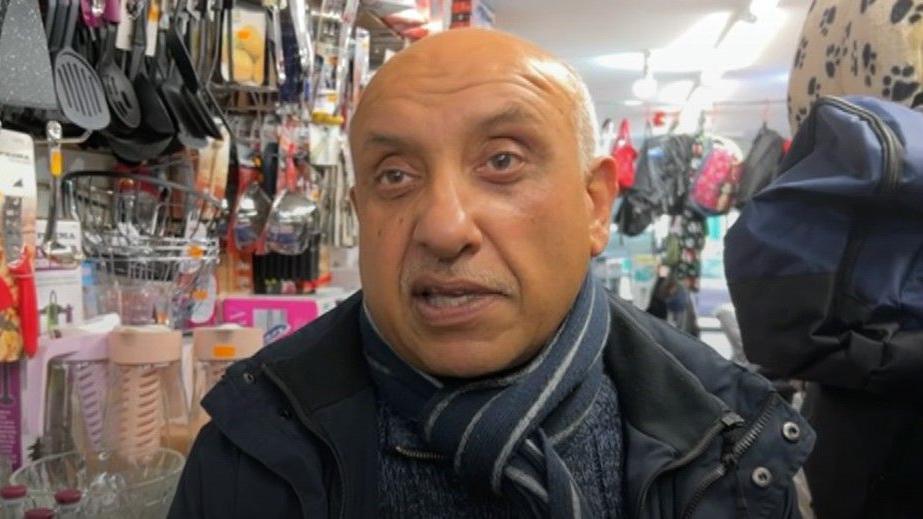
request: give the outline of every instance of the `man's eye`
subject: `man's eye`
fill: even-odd
[[[517,155],[510,153],[499,153],[494,155],[489,159],[488,163],[490,167],[498,171],[504,171],[515,168],[517,166],[521,163],[521,159]]]
[[[408,179],[408,174],[401,170],[393,169],[384,171],[379,175],[378,179],[379,183],[388,186],[399,185]]]

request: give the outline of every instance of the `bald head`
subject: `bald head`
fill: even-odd
[[[426,80],[445,83],[447,89],[460,88],[485,76],[499,77],[518,73],[559,99],[560,108],[570,121],[572,137],[577,140],[580,164],[585,168],[597,153],[597,135],[598,121],[591,97],[585,83],[572,67],[530,42],[501,31],[472,28],[465,28],[442,32],[424,39],[397,54],[378,70],[363,94],[353,120],[361,120],[363,108],[390,91],[407,88],[411,82]]]

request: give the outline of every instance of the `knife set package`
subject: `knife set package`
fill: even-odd
[[[32,357],[37,347],[38,325],[34,275],[35,241],[36,186],[34,151],[32,139],[28,135],[7,130],[0,130],[0,186],[0,361],[9,362],[17,360],[25,353]]]

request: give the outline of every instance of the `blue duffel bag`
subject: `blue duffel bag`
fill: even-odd
[[[815,381],[834,386],[923,398],[923,114],[897,104],[868,97],[821,98],[796,136],[781,166],[781,175],[750,201],[729,231],[725,243],[726,273],[748,358],[775,375]]]

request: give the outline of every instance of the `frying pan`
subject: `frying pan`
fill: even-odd
[[[70,122],[87,130],[99,130],[109,125],[110,117],[103,87],[95,71],[84,58],[71,47],[80,7],[78,1],[75,0],[69,4],[65,31],[62,46],[55,56],[53,69],[55,90],[61,111]]]

